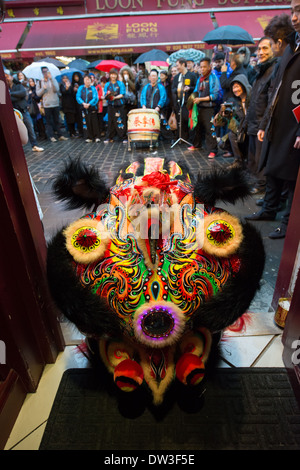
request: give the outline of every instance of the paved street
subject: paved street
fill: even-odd
[[[113,180],[115,174],[121,164],[126,161],[133,161],[138,154],[166,157],[171,157],[177,160],[182,160],[188,164],[193,174],[202,171],[208,171],[214,165],[225,167],[230,164],[232,160],[218,157],[213,161],[208,160],[206,151],[188,151],[186,143],[178,144],[171,149],[169,143],[161,143],[151,153],[149,148],[135,149],[128,151],[128,146],[118,141],[111,144],[97,143],[87,143],[82,139],[70,139],[66,141],[60,141],[53,143],[46,141],[42,141],[38,144],[44,147],[45,151],[41,153],[33,152],[28,144],[24,149],[29,170],[40,193],[39,198],[44,215],[43,223],[47,240],[66,223],[81,215],[80,211],[65,212],[62,204],[54,200],[51,191],[51,182],[56,173],[67,158],[76,158],[80,156],[84,162],[93,165],[97,165],[109,183]],[[264,240],[267,255],[261,290],[257,297],[258,301],[256,306],[259,311],[262,307],[265,312],[270,302],[275,284],[283,246],[285,240],[271,240],[266,236],[272,229],[277,227],[281,214],[279,213],[275,222],[255,222],[256,226],[260,229]],[[242,217],[257,210],[255,202],[258,197],[250,197],[244,202],[240,202],[234,206],[222,204],[218,204],[235,215]]]

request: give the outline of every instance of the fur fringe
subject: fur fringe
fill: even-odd
[[[97,206],[104,202],[109,195],[109,189],[100,176],[99,172],[93,167],[86,166],[80,159],[73,160],[70,158],[65,164],[63,169],[58,174],[55,178],[52,187],[56,199],[66,202],[66,208],[69,210],[84,208],[88,210]]]
[[[57,306],[68,320],[76,325],[77,328],[85,335],[95,338],[99,338],[105,335],[112,335],[118,337],[122,334],[117,316],[110,308],[106,301],[100,297],[93,294],[87,289],[83,287],[75,275],[72,264],[73,260],[66,247],[65,240],[62,230],[54,237],[48,245],[47,262],[47,275],[50,289],[53,299]]]
[[[204,174],[199,174],[195,185],[194,192],[195,198],[198,198],[201,202],[210,206],[215,206],[217,200],[234,204],[239,199],[244,200],[250,195],[251,183],[250,175],[239,168],[233,168],[228,170],[223,170],[215,169]]]
[[[260,287],[260,280],[262,276],[265,262],[265,252],[263,242],[260,234],[254,226],[248,223],[243,223],[243,232],[244,238],[236,254],[241,258],[241,267],[236,276],[232,276],[223,289],[207,301],[203,303],[191,317],[188,322],[191,329],[206,327],[212,333],[220,331],[232,324],[247,311],[256,293]]]

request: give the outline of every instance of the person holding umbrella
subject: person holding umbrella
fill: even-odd
[[[126,137],[126,124],[125,119],[126,119],[124,106],[125,102],[124,98],[126,91],[125,85],[122,81],[118,80],[118,71],[115,69],[111,69],[109,73],[109,81],[105,85],[104,90],[104,94],[108,104],[108,119],[107,136],[104,142],[105,143],[113,142],[113,138],[117,135],[124,143],[127,142]]]

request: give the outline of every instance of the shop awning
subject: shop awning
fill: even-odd
[[[275,10],[248,10],[250,11],[245,10],[238,12],[216,12],[215,16],[218,26],[232,25],[236,25],[242,27],[250,33],[254,40],[258,40],[264,36],[264,30],[272,18],[276,15],[280,15],[284,13],[290,14],[290,8],[285,9]]]
[[[192,47],[204,45],[201,40],[205,34],[213,27],[212,21],[208,13],[193,13],[191,14],[161,15],[114,17],[45,21],[38,21],[34,22],[20,50],[22,57],[29,57],[51,55],[86,55],[109,54],[114,52],[133,53],[143,52],[149,47],[162,47],[168,52],[173,52],[187,45]]]
[[[24,22],[8,23],[5,22],[1,24],[2,32],[0,32],[0,54],[3,59],[9,59],[14,58],[17,51],[17,46],[21,38],[28,23],[25,20]]]

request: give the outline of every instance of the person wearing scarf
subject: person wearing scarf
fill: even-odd
[[[194,102],[197,106],[198,115],[197,120],[197,124],[195,128],[193,143],[193,145],[188,149],[192,151],[201,147],[203,130],[205,135],[206,148],[209,153],[208,158],[213,159],[217,154],[218,149],[216,136],[212,131],[212,119],[215,113],[216,102],[221,92],[221,86],[218,77],[212,72],[211,61],[208,57],[204,57],[200,62],[200,76],[197,81],[194,93],[198,93],[198,97],[194,98]]]
[[[114,142],[112,141],[117,134],[119,140],[123,141],[123,143],[127,142],[126,137],[126,126],[125,101],[124,96],[125,98],[126,90],[124,83],[118,79],[118,71],[115,69],[111,69],[109,73],[109,81],[105,84],[104,91],[104,96],[107,101],[108,107],[108,120],[107,135],[104,143]]]

